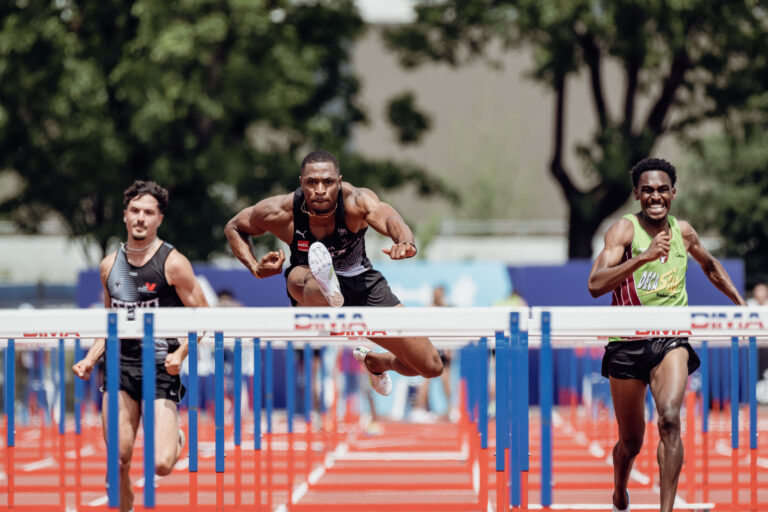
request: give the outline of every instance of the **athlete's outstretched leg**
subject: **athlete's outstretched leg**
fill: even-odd
[[[388,370],[392,370],[406,376],[420,375],[427,378],[437,377],[441,375],[443,367],[439,354],[428,338],[424,337],[413,337],[409,338],[372,338],[371,340],[389,351],[388,353],[376,353],[370,352],[365,359],[366,368],[373,373],[380,373]]]
[[[681,438],[680,411],[686,387],[688,375],[688,352],[686,348],[681,347],[668,352],[661,363],[652,370],[650,376],[650,386],[655,400],[658,413],[658,426],[660,437],[657,453],[658,462],[660,471],[660,512],[672,512],[674,504],[678,481],[683,461],[683,444]]]
[[[618,426],[619,438],[613,450],[614,484],[613,505],[620,510],[627,509],[627,489],[628,481],[634,460],[640,451],[643,443],[645,424],[645,415],[644,402],[646,390],[646,384],[640,379],[618,379],[610,376],[610,386],[613,405]]]

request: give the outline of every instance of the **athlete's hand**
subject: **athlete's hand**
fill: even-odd
[[[282,272],[283,263],[285,262],[285,255],[282,249],[278,251],[272,251],[263,256],[257,265],[251,269],[253,275],[258,278],[264,278],[279,274]]]
[[[394,243],[391,248],[386,248],[381,251],[388,255],[392,260],[396,260],[410,258],[416,255],[417,250],[414,244],[408,243]]]
[[[165,368],[169,375],[179,375],[183,361],[184,356],[179,349],[174,352],[168,354],[165,360],[164,364]]]
[[[88,380],[94,367],[94,365],[89,359],[85,358],[78,362],[73,365],[72,369],[75,375],[84,380]]]
[[[647,261],[653,261],[661,258],[666,260],[670,250],[670,234],[666,231],[662,231],[654,237],[649,247],[644,252]]]

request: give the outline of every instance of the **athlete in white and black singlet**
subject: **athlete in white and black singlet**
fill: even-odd
[[[169,284],[165,275],[165,264],[168,257],[175,248],[167,242],[162,242],[150,261],[141,267],[137,267],[128,262],[127,255],[124,246],[119,249],[107,280],[107,288],[111,308],[125,308],[130,310],[138,308],[179,307],[184,306],[174,287]],[[121,365],[141,366],[141,340],[123,339],[121,343]],[[168,354],[173,352],[180,346],[176,338],[155,339],[155,357],[157,364],[163,365]],[[182,397],[175,393],[173,399],[178,402]],[[141,390],[139,387],[136,401],[141,399]]]
[[[105,294],[105,307],[126,309],[166,307],[208,307],[207,302],[188,260],[174,248],[157,237],[157,230],[161,224],[168,199],[167,191],[153,182],[136,181],[124,194],[124,220],[127,230],[127,241],[119,250],[108,255],[100,264],[100,275]],[[184,443],[184,434],[178,427],[177,405],[184,393],[179,376],[182,363],[187,354],[187,339],[155,339],[156,387],[154,406],[155,416],[155,470],[158,475],[168,475],[181,455]],[[135,439],[141,415],[142,382],[141,339],[121,339],[119,412],[120,510],[126,512],[133,510],[134,494],[129,474]],[[85,358],[75,364],[72,369],[79,378],[88,379],[95,365],[105,352],[105,343],[102,339],[95,341]],[[103,394],[102,423],[106,439],[107,393]]]

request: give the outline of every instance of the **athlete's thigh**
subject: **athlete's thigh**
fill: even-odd
[[[640,379],[621,379],[610,376],[609,381],[614,411],[619,431],[620,437],[626,439],[642,437],[645,426],[645,406],[646,384]]]
[[[155,432],[156,448],[167,447],[172,447],[174,451],[178,441],[178,421],[177,406],[172,400],[168,399],[156,398],[154,402],[155,416]]]
[[[369,339],[384,348],[396,356],[402,362],[415,369],[421,368],[423,362],[431,358],[435,357],[439,359],[439,355],[429,339],[425,337],[407,337],[405,338],[371,338]]]
[[[402,362],[414,369],[421,369],[425,362],[435,359],[439,359],[439,354],[431,342],[427,337],[380,338],[379,338],[369,338],[396,356]],[[400,303],[397,307],[404,307]]]
[[[125,449],[129,449],[133,446],[140,419],[141,413],[140,403],[132,399],[128,393],[124,391],[119,391],[118,396],[118,429],[121,448]],[[108,406],[108,393],[104,392],[102,399],[102,428],[105,441],[107,438]]]
[[[688,376],[688,350],[682,346],[674,349],[667,353],[659,364],[651,370],[650,377],[651,391],[656,402],[657,410],[661,412],[664,407],[672,407],[679,411],[685,392]]]

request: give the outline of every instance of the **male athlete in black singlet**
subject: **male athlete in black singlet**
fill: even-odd
[[[117,251],[107,256],[100,264],[101,280],[105,290],[105,307],[116,308],[197,307],[208,307],[207,302],[195,277],[189,261],[169,244],[157,238],[157,230],[161,223],[168,200],[168,191],[152,182],[137,181],[124,192],[124,219],[128,234],[126,243]],[[182,453],[184,437],[178,427],[177,406],[185,391],[178,376],[188,349],[186,339],[155,339],[156,384],[155,417],[156,474],[168,475]],[[142,380],[141,355],[141,339],[121,339],[120,384],[119,399],[120,511],[132,511],[134,495],[129,475],[134,442],[141,414]],[[96,363],[105,351],[104,339],[95,342],[84,359],[73,365],[73,371],[79,378],[88,379]],[[105,439],[107,399],[106,392],[103,397],[102,417]]]
[[[395,244],[382,251],[395,260],[413,257],[416,253],[413,233],[397,212],[368,189],[355,187],[343,181],[335,156],[319,149],[307,155],[301,164],[300,187],[295,192],[271,197],[241,211],[226,226],[225,231],[234,254],[258,279],[281,273],[285,257],[283,250],[270,252],[259,260],[254,257],[251,237],[271,233],[291,247],[290,267],[285,272],[289,297],[294,306],[402,306],[381,274],[372,268],[365,251],[364,235],[369,225],[382,234],[391,238]],[[389,353],[373,353],[362,347],[356,348],[354,354],[369,372],[374,389],[385,396],[391,391],[391,382],[385,372],[390,369],[404,375],[440,376],[443,365],[437,351],[427,337],[379,338],[372,340],[387,349]]]

